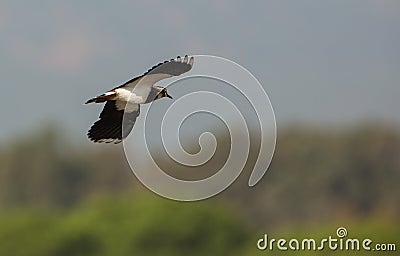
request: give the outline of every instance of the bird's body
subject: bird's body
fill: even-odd
[[[85,103],[100,103],[107,102],[100,116],[100,120],[96,121],[89,131],[88,138],[95,142],[118,143],[129,134],[132,129],[140,110],[140,104],[148,103],[164,97],[173,98],[167,92],[166,88],[153,85],[163,79],[182,74],[190,70],[194,61],[193,56],[189,59],[187,55],[183,60],[178,56],[176,60],[172,59],[159,64],[153,67],[144,74],[132,79],[121,85],[110,90],[103,94],[89,100]]]

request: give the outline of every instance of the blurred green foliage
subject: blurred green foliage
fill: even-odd
[[[192,255],[263,255],[267,254],[280,255],[355,255],[380,255],[384,252],[364,251],[330,251],[326,245],[324,251],[281,251],[277,249],[276,244],[272,252],[268,249],[264,251],[257,249],[256,243],[266,232],[270,238],[280,239],[285,238],[288,242],[292,237],[300,240],[306,238],[312,238],[318,241],[329,236],[336,238],[337,225],[332,223],[316,224],[309,226],[298,224],[294,226],[260,230],[256,229],[250,230],[244,220],[235,215],[234,211],[216,204],[197,204],[179,203],[152,197],[128,198],[124,196],[106,196],[83,203],[72,210],[65,213],[31,209],[25,209],[18,211],[8,211],[0,215],[0,255],[35,255],[39,256],[54,255],[60,256],[69,255]],[[350,238],[370,238],[376,243],[397,243],[400,236],[400,229],[385,220],[344,221]],[[396,255],[396,252],[385,252],[385,255]]]
[[[248,239],[248,230],[238,217],[220,206],[216,205],[180,203],[153,197],[129,198],[125,196],[105,196],[84,202],[72,210],[65,213],[46,211],[38,212],[31,209],[21,211],[2,213],[0,220],[0,238],[1,242],[0,255],[144,255],[240,255]]]
[[[176,202],[158,197],[143,187],[134,177],[127,163],[121,146],[87,144],[80,147],[72,146],[53,129],[45,130],[0,147],[0,255],[266,255],[272,252],[258,250],[255,243],[266,233],[275,238],[300,238],[309,237],[317,239],[335,234],[337,227],[342,226],[347,228],[351,237],[363,238],[368,237],[378,242],[396,242],[399,247],[400,188],[398,184],[400,177],[400,134],[398,130],[373,126],[362,126],[341,130],[295,128],[280,131],[275,156],[267,174],[255,188],[248,188],[247,182],[257,151],[257,144],[250,149],[251,155],[244,172],[232,186],[216,197],[200,202],[190,203]],[[353,253],[340,251],[334,252],[326,250],[322,252],[284,252],[274,251],[272,255],[333,255],[352,255]],[[171,167],[172,173],[179,175],[182,171],[177,167]],[[374,255],[374,252],[361,252],[357,255]],[[200,170],[186,170],[185,176]],[[217,152],[223,162],[224,152]],[[384,255],[397,255],[385,251]],[[214,166],[220,166],[217,160]]]

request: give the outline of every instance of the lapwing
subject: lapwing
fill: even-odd
[[[194,61],[194,57],[188,57],[187,55],[183,58],[179,57],[158,64],[150,69],[142,75],[134,78],[102,94],[87,101],[85,104],[94,103],[106,103],[99,117],[100,119],[93,124],[87,134],[89,139],[94,142],[103,143],[119,143],[129,135],[140,112],[140,104],[149,103],[165,97],[172,98],[168,93],[166,88],[154,85],[158,82],[164,79],[180,75],[187,72],[192,68]]]

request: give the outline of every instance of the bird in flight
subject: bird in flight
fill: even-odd
[[[142,75],[134,78],[98,96],[88,100],[85,104],[94,103],[106,103],[97,121],[93,124],[87,134],[89,139],[94,142],[103,143],[119,143],[129,135],[140,112],[140,104],[148,103],[166,97],[173,99],[167,92],[166,88],[155,85],[158,81],[175,76],[178,76],[189,71],[192,67],[195,59],[186,55],[184,58],[178,57],[154,66]]]

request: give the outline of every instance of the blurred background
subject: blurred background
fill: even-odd
[[[369,1],[266,1],[244,2],[219,0],[198,2],[162,1],[40,1],[0,1],[0,64],[2,87],[0,106],[0,255],[263,255],[270,252],[258,251],[256,243],[265,233],[274,238],[322,238],[335,235],[338,227],[346,227],[351,238],[369,238],[376,242],[399,244],[400,230],[400,156],[400,85],[400,2],[395,0]],[[198,202],[184,203],[164,199],[147,190],[133,175],[125,158],[122,145],[98,145],[89,142],[85,133],[101,111],[101,106],[83,106],[84,101],[140,74],[158,62],[183,54],[208,54],[228,58],[247,68],[261,83],[269,95],[276,114],[278,136],[275,154],[267,174],[256,187],[250,188],[246,184],[259,148],[252,144],[250,158],[243,173],[230,188],[213,198]],[[230,149],[223,146],[218,149],[212,162],[195,170],[184,171],[173,165],[168,168],[172,174],[201,178],[223,162]],[[190,118],[197,124],[204,118],[221,145],[229,144],[229,136],[217,120],[202,115]],[[188,149],[197,150],[197,130],[185,142]],[[326,250],[322,252],[301,251],[305,255],[344,254]],[[169,163],[160,151],[159,163],[168,167]],[[177,85],[170,94],[180,93]],[[252,141],[257,141],[257,135],[252,135]],[[294,252],[280,252],[286,255]]]

